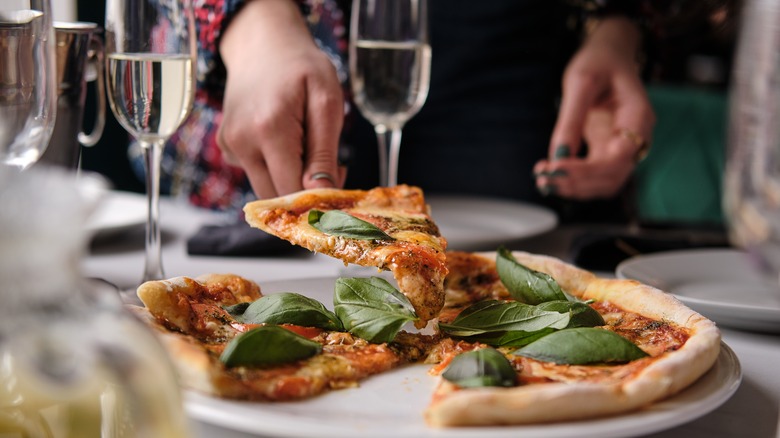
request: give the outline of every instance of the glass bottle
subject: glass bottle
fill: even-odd
[[[83,226],[103,189],[101,184],[83,174],[79,179],[54,169],[32,169],[23,173],[0,172],[0,327],[0,436],[60,438],[121,437],[187,437],[187,423],[175,372],[163,349],[150,330],[123,307],[116,292],[84,279],[80,272],[80,262],[87,246],[87,236]]]

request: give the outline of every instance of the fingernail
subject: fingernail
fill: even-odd
[[[570,156],[570,149],[568,145],[566,144],[561,144],[556,147],[554,154],[554,158],[557,159],[562,158],[566,158]]]
[[[547,174],[547,176],[552,177],[563,177],[568,175],[567,171],[563,169],[555,169]]]
[[[554,185],[548,184],[543,186],[539,189],[540,193],[544,196],[554,195],[557,191],[557,187]]]

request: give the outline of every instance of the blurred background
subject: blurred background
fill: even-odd
[[[649,17],[644,77],[658,119],[650,155],[638,167],[635,180],[636,212],[640,222],[654,224],[722,226],[721,191],[727,123],[728,88],[739,13],[740,0],[656,0],[645,15]],[[91,148],[83,148],[82,168],[106,174],[118,190],[144,192],[143,184],[131,170],[127,156],[127,134],[108,111],[105,131],[99,143]],[[103,26],[105,2],[101,0],[56,0],[55,19],[65,21],[79,20],[93,22]],[[88,96],[84,123],[89,124],[93,119],[92,96]],[[89,93],[94,93],[94,86],[90,86]]]

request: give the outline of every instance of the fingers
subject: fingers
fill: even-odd
[[[596,75],[576,70],[566,75],[563,86],[563,93],[557,121],[551,137],[550,148],[550,159],[563,158],[567,156],[576,156],[580,147],[585,120],[589,110],[595,103],[605,84],[604,79]]]
[[[345,169],[340,169],[338,163],[338,150],[340,133],[342,128],[344,112],[344,103],[341,89],[329,87],[327,82],[323,82],[317,77],[312,77],[309,81],[305,116],[306,136],[305,140],[306,144],[305,160],[302,181],[303,188],[342,187],[346,176]],[[337,83],[337,79],[334,77],[330,83]]]

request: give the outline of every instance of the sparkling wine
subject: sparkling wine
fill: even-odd
[[[375,125],[400,126],[420,110],[427,97],[429,86],[431,51],[429,44],[414,41],[408,42],[401,42],[366,40],[358,40],[355,45],[357,50],[356,65],[353,74],[353,90],[355,94],[355,101],[364,116]]]
[[[123,53],[108,55],[108,78],[109,101],[115,115],[124,128],[137,138],[148,141],[166,138],[173,134],[190,112],[194,95],[192,65],[190,56],[172,55]]]

